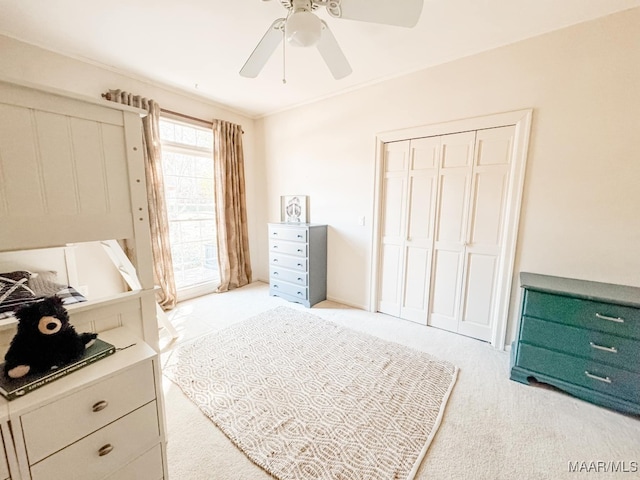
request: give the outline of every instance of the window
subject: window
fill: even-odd
[[[219,282],[216,235],[213,172],[213,135],[211,130],[195,125],[164,117],[160,118],[160,136],[162,143],[162,156],[171,248],[179,300],[213,291]]]

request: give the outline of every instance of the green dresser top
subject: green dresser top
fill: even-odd
[[[591,300],[601,301],[636,307],[640,307],[640,288],[634,287],[558,277],[532,273],[522,272],[520,274],[521,286],[527,289],[581,298]]]

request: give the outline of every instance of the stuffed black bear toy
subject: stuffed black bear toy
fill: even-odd
[[[5,356],[5,374],[12,378],[18,378],[30,373],[43,372],[60,367],[81,357],[86,348],[92,344],[98,336],[94,333],[86,333],[78,334],[69,322],[68,314],[63,306],[63,302],[58,296],[52,296],[20,308],[14,313],[19,321],[16,333]]]

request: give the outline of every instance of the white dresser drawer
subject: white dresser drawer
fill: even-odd
[[[308,288],[291,284],[284,282],[276,281],[272,280],[270,290],[275,293],[289,295],[298,299],[303,300],[308,300]]]
[[[33,464],[149,402],[155,399],[155,389],[152,362],[146,361],[98,383],[25,414],[20,417],[29,463]]]
[[[269,256],[271,265],[275,266],[288,268],[303,272],[307,272],[307,259],[305,258],[291,256],[282,254],[278,254],[271,252]]]
[[[4,444],[2,435],[0,433],[0,479],[5,480],[9,478],[9,471],[8,464],[5,452],[7,451]]]
[[[283,253],[296,256],[305,257],[307,256],[307,245],[304,243],[299,243],[289,242],[277,240],[270,240],[269,245],[270,251],[277,253]]]
[[[305,242],[307,241],[307,229],[303,227],[275,226],[269,225],[269,237],[273,239],[288,240],[290,241]]]
[[[143,452],[152,444],[160,440],[160,434],[158,422],[156,402],[154,401],[82,439],[66,448],[32,466],[31,470],[32,480],[98,480],[139,456]],[[109,447],[113,447],[111,451],[101,456]]]
[[[163,480],[162,459],[161,446],[159,444],[154,447],[137,458],[113,474],[103,480]]]
[[[270,278],[274,281],[284,281],[304,286],[308,285],[308,275],[306,272],[302,272],[285,269],[286,268],[275,267],[271,266],[270,269]]]

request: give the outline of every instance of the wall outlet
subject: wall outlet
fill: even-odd
[[[359,216],[358,219],[358,225],[361,226],[365,226],[365,216]]]

